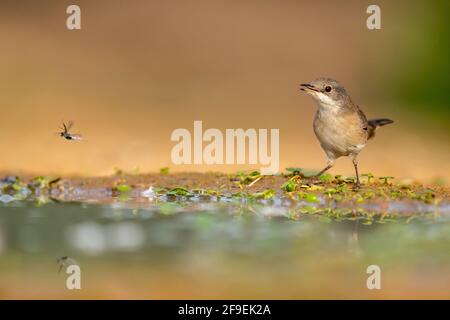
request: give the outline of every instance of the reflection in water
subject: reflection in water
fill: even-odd
[[[88,254],[100,254],[105,251],[106,247],[106,237],[103,231],[103,227],[95,222],[83,222],[70,227],[67,233],[67,239],[69,243],[75,248]]]
[[[359,226],[359,220],[355,220],[353,224],[354,226],[352,231],[348,238],[349,248],[350,252],[354,253],[356,255],[362,255],[363,253],[359,244],[359,236],[358,232]]]
[[[448,297],[450,278],[448,248],[450,244],[450,222],[445,218],[419,218],[407,223],[405,218],[393,222],[364,225],[358,219],[346,221],[326,221],[313,214],[296,215],[292,220],[288,209],[277,206],[242,206],[231,204],[198,203],[194,207],[176,203],[163,203],[158,206],[142,203],[137,206],[118,203],[107,205],[68,203],[50,203],[43,206],[24,201],[0,206],[0,297],[71,297],[64,288],[63,279],[55,277],[55,259],[67,256],[81,263],[84,277],[82,297],[213,298],[235,297],[246,298],[301,298],[324,297],[352,298],[367,297],[420,297],[423,292],[432,292],[437,297]],[[377,293],[371,292],[365,287],[366,267],[371,264],[380,265],[383,276],[383,290]]]
[[[58,273],[59,273],[64,269],[62,268],[66,268],[71,265],[75,265],[79,266],[79,263],[75,260],[74,259],[67,256],[62,256],[57,259],[56,262],[59,267],[58,269]]]
[[[69,227],[66,233],[66,239],[70,245],[86,254],[100,254],[106,251],[135,251],[139,249],[144,245],[145,239],[145,233],[143,229],[138,223],[130,222],[118,222],[111,225],[104,226],[95,222],[82,222]]]

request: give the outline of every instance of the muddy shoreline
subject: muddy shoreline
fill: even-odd
[[[450,215],[450,191],[448,187],[426,185],[393,181],[384,177],[366,177],[362,179],[363,185],[357,190],[352,179],[328,175],[315,178],[306,177],[298,172],[275,176],[261,176],[257,171],[237,174],[210,173],[182,173],[166,174],[158,173],[141,175],[121,174],[104,177],[93,177],[89,178],[77,177],[58,178],[50,177],[19,177],[9,176],[2,179],[0,201],[5,203],[22,200],[36,200],[42,203],[54,201],[95,203],[104,204],[122,203],[128,206],[140,207],[159,206],[164,203],[177,203],[182,205],[184,210],[198,211],[198,203],[206,203],[218,206],[236,206],[245,203],[273,209],[275,215],[282,215],[281,211],[292,210],[296,213],[321,213],[325,210],[333,213],[358,215],[362,213],[379,215],[394,214],[404,216],[435,214]]]

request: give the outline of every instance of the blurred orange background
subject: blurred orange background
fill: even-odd
[[[392,83],[402,82],[400,75],[420,67],[426,56],[419,55],[427,49],[424,41],[432,34],[427,32],[427,21],[432,21],[442,8],[425,2],[395,1],[377,1],[382,13],[382,29],[371,31],[366,28],[367,1],[188,1],[75,1],[81,8],[82,30],[66,30],[66,8],[72,1],[2,1],[0,8],[0,53],[0,111],[1,172],[78,175],[111,175],[115,166],[129,172],[137,166],[142,173],[168,166],[174,171],[237,171],[251,166],[176,166],[171,163],[170,152],[175,143],[170,141],[171,132],[178,127],[192,130],[193,120],[202,120],[204,128],[280,128],[280,169],[291,166],[320,170],[325,164],[325,157],[312,131],[312,120],[316,108],[312,100],[299,92],[298,85],[320,76],[332,77],[341,81],[369,118],[386,117],[394,119],[396,123],[381,129],[359,157],[361,172],[400,177],[412,177],[425,181],[450,178],[450,158],[447,114],[427,114],[434,106],[422,102],[418,108],[410,108],[409,101],[392,98]],[[88,140],[84,143],[66,141],[54,135],[63,120],[75,121],[74,132],[81,132]],[[351,161],[342,158],[331,172],[353,174]],[[449,106],[439,101],[441,110]]]

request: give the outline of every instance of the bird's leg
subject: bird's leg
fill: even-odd
[[[355,185],[358,189],[361,186],[359,177],[358,168],[358,163],[355,155],[353,158],[352,156],[352,161],[355,169],[356,177],[356,185]]]
[[[320,176],[332,167],[332,165],[328,164],[325,168],[315,175],[315,177],[319,177]]]

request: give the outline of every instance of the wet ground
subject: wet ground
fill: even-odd
[[[297,175],[261,177],[256,173],[230,175],[212,174],[163,174],[84,179],[59,179],[47,177],[17,179],[12,177],[2,180],[0,202],[0,298],[290,298],[450,298],[450,209],[447,189],[375,178],[365,180],[361,189],[355,190],[351,180],[326,176],[316,180]],[[81,268],[81,290],[67,290],[64,264],[60,273],[57,259],[62,257]],[[365,271],[370,264],[381,267],[381,290],[368,290],[366,283],[369,274]]]

